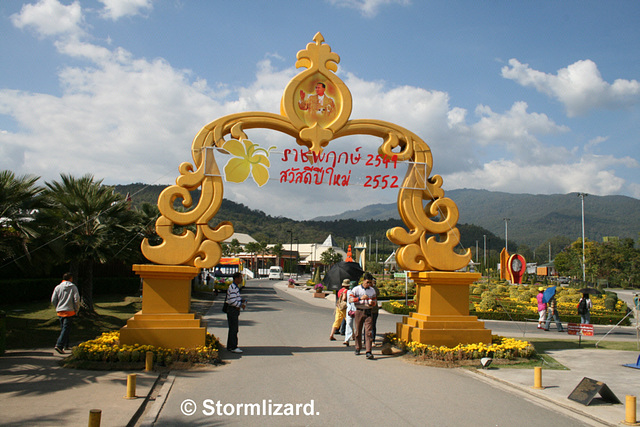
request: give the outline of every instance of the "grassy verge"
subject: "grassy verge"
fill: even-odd
[[[21,349],[53,347],[60,332],[60,325],[54,309],[49,302],[37,302],[6,306],[0,306],[0,310],[6,311],[6,327],[7,331],[6,344],[6,349]],[[141,309],[141,298],[115,295],[96,297],[94,303],[96,311],[99,316],[95,318],[76,318],[71,333],[71,341],[72,345],[96,338],[104,332],[114,331],[119,329],[127,323],[125,322]],[[192,303],[192,311],[201,314],[205,314],[211,304],[210,300],[193,298]]]
[[[531,342],[539,353],[548,351],[549,350],[572,349],[596,349],[595,342],[591,340],[587,341],[583,340],[580,344],[580,348],[578,345],[578,338],[568,340],[560,339],[551,340],[542,338],[529,338],[528,341]],[[635,341],[603,341],[598,344],[597,349],[631,351],[637,351],[637,346]]]
[[[541,366],[545,369],[555,369],[566,370],[567,368],[545,352],[552,350],[581,349],[595,349],[595,341],[582,341],[578,348],[578,340],[559,340],[561,339],[552,340],[541,338],[531,338],[527,340],[534,345],[538,356],[531,359],[522,359],[512,364],[499,364],[499,368],[522,369],[530,369],[536,366]],[[635,342],[615,341],[601,341],[596,349],[599,349],[629,351],[637,351],[637,346]]]

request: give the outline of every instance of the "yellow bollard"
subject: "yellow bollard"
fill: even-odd
[[[626,425],[633,425],[635,426],[640,425],[636,419],[636,397],[631,395],[626,395],[626,403],[625,420],[621,422]]]
[[[100,427],[101,419],[101,410],[99,409],[91,409],[90,412],[89,416],[88,427]]]
[[[148,372],[152,371],[153,369],[153,359],[154,353],[150,351],[148,351],[147,353],[146,351],[145,367],[145,371]]]
[[[137,375],[135,374],[129,374],[127,377],[127,393],[125,397],[125,398],[130,399],[135,399],[136,397],[136,379]]]
[[[533,388],[536,389],[545,389],[542,385],[542,367],[534,367],[534,384]]]

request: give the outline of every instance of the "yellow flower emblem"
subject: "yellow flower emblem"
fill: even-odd
[[[230,139],[221,147],[233,156],[226,164],[224,168],[225,176],[227,181],[239,183],[243,182],[251,175],[258,186],[262,186],[267,183],[269,176],[269,169],[270,165],[269,158],[269,151],[276,147],[271,147],[267,150],[258,146],[247,139],[239,141],[240,140]]]

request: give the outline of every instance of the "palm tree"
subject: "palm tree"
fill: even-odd
[[[93,303],[93,263],[104,263],[117,257],[123,257],[123,250],[135,240],[138,245],[132,244],[131,247],[138,247],[141,237],[137,229],[137,216],[122,196],[109,187],[102,185],[102,180],[95,181],[93,175],[87,174],[80,178],[75,178],[69,175],[61,174],[61,180],[48,183],[44,192],[46,208],[42,212],[41,218],[44,223],[48,224],[62,243],[62,260],[70,264],[70,270],[78,284],[81,292],[81,313],[95,314]]]
[[[281,243],[277,243],[271,248],[271,252],[277,257],[277,264],[279,267],[281,257],[284,251],[284,248],[282,244]]]
[[[244,250],[250,254],[252,254],[252,265],[253,263],[253,255],[256,255],[256,261],[254,267],[253,265],[255,272],[254,270],[255,275],[254,277],[258,278],[259,276],[259,272],[257,268],[257,253],[259,253],[260,249],[260,244],[256,242],[250,242],[245,245],[245,246]]]
[[[229,245],[229,250],[231,254],[235,255],[241,252],[242,250],[242,246],[239,242],[237,238],[232,239],[232,240]]]
[[[156,234],[155,225],[156,221],[160,215],[157,205],[144,202],[137,211],[139,226],[139,231],[142,235],[142,237],[148,239],[151,245],[157,245],[162,243],[162,239]]]
[[[262,256],[262,269],[265,270],[265,254],[270,254],[271,251],[268,247],[268,242],[266,241],[261,241],[263,242],[259,242],[259,247],[258,251]]]
[[[43,189],[35,185],[39,177],[25,175],[16,177],[12,171],[4,170],[0,172],[0,260],[11,258],[24,254],[29,258],[30,254],[27,244],[38,234],[33,224],[33,215],[39,206],[39,196]]]

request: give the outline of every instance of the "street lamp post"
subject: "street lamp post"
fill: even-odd
[[[511,219],[506,217],[504,218],[503,218],[505,222],[505,250],[508,254],[508,221]]]
[[[290,234],[290,254],[289,259],[290,257],[290,277],[292,277],[292,272],[291,268],[292,260],[293,247],[292,242],[293,242],[292,235],[292,230],[287,230]]]
[[[483,261],[483,268],[485,275],[486,273],[486,235],[483,235],[484,244]]]
[[[582,266],[583,280],[583,284],[586,280],[585,261],[585,233],[584,210],[584,197],[588,196],[588,194],[584,193],[579,193],[578,195],[581,199],[582,221]]]
[[[295,267],[296,275],[296,281],[298,278],[299,258],[299,240],[300,239],[296,238],[297,247],[296,256],[296,263]]]

